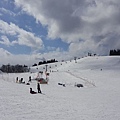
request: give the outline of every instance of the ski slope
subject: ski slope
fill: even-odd
[[[41,84],[41,89],[43,94],[37,94],[33,95],[29,93],[29,88],[32,87],[34,91],[37,91],[37,82],[34,80],[28,85],[15,83],[16,77],[23,77],[26,83],[30,75],[33,79],[37,76],[38,71],[46,71],[42,68],[46,65],[36,66],[38,67],[32,67],[30,73],[9,74],[3,73],[0,74],[0,81],[1,79],[0,86],[0,120],[58,120],[120,120],[120,92],[119,94],[120,88],[120,57],[102,56],[95,56],[93,57],[87,57],[77,60],[76,64],[75,61],[60,62],[48,64],[48,72],[50,73],[49,80],[48,84]],[[85,87],[80,88],[73,86],[78,83],[83,84]],[[58,85],[58,83],[63,83],[67,86]],[[45,75],[42,76],[45,77]]]

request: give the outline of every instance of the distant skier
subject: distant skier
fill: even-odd
[[[18,76],[16,79],[16,83],[20,82],[18,80]]]
[[[38,93],[41,93],[40,84],[38,82],[37,85]]]
[[[20,82],[23,83],[23,78],[21,78]]]

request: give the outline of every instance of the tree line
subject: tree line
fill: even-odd
[[[18,73],[29,72],[30,68],[29,70],[28,66],[24,65],[18,65],[20,64],[15,65],[11,65],[10,64],[6,65],[2,65],[2,67],[0,69],[2,72],[9,73]]]
[[[109,55],[112,56],[116,55],[119,56],[120,54],[120,49],[115,50],[114,48],[114,50],[110,50]]]
[[[34,63],[32,66],[42,65],[45,64],[50,63],[59,62],[57,60],[53,59],[45,61],[41,61],[37,64],[38,63]]]

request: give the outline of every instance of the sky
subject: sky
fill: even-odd
[[[120,14],[120,0],[105,0],[107,1],[101,0],[0,0],[0,65],[5,64],[24,64],[31,65],[40,61],[41,60],[55,59],[59,61],[62,60],[67,60],[74,59],[74,57],[80,57],[85,56],[89,52],[100,55],[108,55],[111,48],[112,49],[119,49],[120,47]]]

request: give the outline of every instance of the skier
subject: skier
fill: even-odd
[[[38,93],[41,93],[40,84],[38,82],[37,85]]]
[[[18,76],[16,79],[16,83],[18,83]]]

